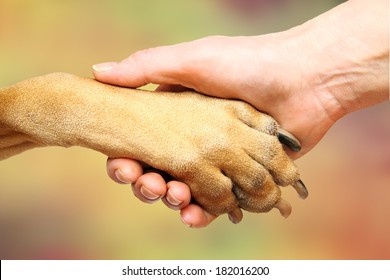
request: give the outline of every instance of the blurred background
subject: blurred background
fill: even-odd
[[[260,215],[246,213],[240,225],[232,225],[225,215],[205,229],[190,229],[182,224],[178,214],[158,203],[153,205],[143,204],[134,198],[129,186],[118,185],[109,179],[105,170],[106,157],[93,151],[79,148],[52,148],[36,149],[0,162],[0,259],[390,259],[390,117],[389,102],[350,115],[336,124],[313,151],[296,162],[311,195],[302,202],[292,190],[284,189],[284,195],[293,204],[293,214],[285,221],[276,210]],[[178,0],[152,1],[120,0],[105,1],[77,0],[0,0],[0,88],[27,78],[57,71],[68,72],[83,76],[91,76],[91,65],[100,62],[120,60],[140,49],[192,40],[209,35],[254,35],[285,30],[324,12],[341,2],[328,0],[281,0],[277,1],[249,0],[182,1]]]

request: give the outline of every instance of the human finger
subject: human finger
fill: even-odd
[[[199,206],[195,204],[189,204],[189,205],[181,210],[181,219],[183,223],[190,227],[197,228],[201,228],[207,226],[219,216],[208,213]]]
[[[187,42],[177,45],[157,47],[138,51],[127,58],[119,62],[106,62],[93,65],[93,73],[96,79],[105,83],[128,87],[136,88],[150,83],[159,84],[182,84],[185,82],[180,79],[180,73],[183,72],[183,65],[187,65],[190,58],[188,54]]]
[[[160,174],[153,172],[147,173],[140,176],[137,180],[132,186],[133,193],[137,198],[146,203],[153,203],[157,201],[165,195],[167,191],[167,187],[166,183],[164,179]]]
[[[188,206],[191,200],[191,195],[189,186],[182,182],[178,181],[171,181],[167,183],[167,190],[166,194],[162,199],[165,205],[171,209],[176,210],[180,210]]]
[[[124,158],[108,158],[107,160],[106,167],[107,173],[111,179],[118,183],[123,184],[129,184],[135,182],[143,173],[143,169],[141,164],[137,161],[132,159]]]

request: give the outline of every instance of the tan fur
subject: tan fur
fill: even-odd
[[[300,178],[295,166],[285,153],[277,137],[277,123],[269,116],[259,112],[245,102],[207,97],[193,92],[177,93],[158,93],[110,86],[88,78],[80,78],[69,74],[57,73],[27,80],[10,87],[0,90],[0,159],[4,159],[34,147],[55,146],[69,147],[74,146],[81,146],[101,152],[110,157],[127,157],[139,160],[157,169],[163,170],[175,178],[184,182],[190,186],[193,198],[204,208],[211,213],[220,214],[233,211],[237,206],[252,212],[266,212],[273,208],[280,199],[280,186],[292,185]]]

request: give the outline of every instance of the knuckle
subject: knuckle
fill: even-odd
[[[278,132],[278,124],[274,118],[267,114],[259,111],[251,105],[245,102],[236,100],[229,100],[225,105],[232,113],[232,115],[240,120],[250,127],[254,128],[258,130],[273,136],[276,136]]]
[[[299,179],[300,176],[299,171],[296,165],[286,156],[284,157],[276,157],[274,158],[272,170],[271,167],[269,170],[276,184],[283,186],[291,185],[292,184]]]
[[[260,116],[260,125],[263,129],[263,131],[271,135],[276,136],[278,132],[278,123],[272,117],[267,114],[259,112]]]
[[[267,212],[271,210],[280,198],[281,194],[280,188],[273,183],[269,183],[267,184],[263,184],[262,188],[258,189],[254,192],[247,192],[244,190],[238,188],[235,193],[237,197],[239,193],[239,197],[238,199],[240,207],[245,210],[250,212],[259,213]]]
[[[238,206],[238,202],[235,197],[231,190],[232,188],[232,184],[229,178],[224,177],[219,174],[213,178],[204,178],[205,180],[197,178],[196,183],[190,184],[190,186],[192,197],[196,203],[202,207],[205,210],[210,213],[218,215],[231,212]]]
[[[148,48],[141,50],[137,51],[132,54],[127,58],[126,57],[125,61],[131,60],[138,61],[138,60],[142,61],[149,58],[154,52],[156,48]]]

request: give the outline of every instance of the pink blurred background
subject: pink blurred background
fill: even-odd
[[[134,199],[129,186],[117,185],[108,178],[105,171],[106,157],[93,151],[77,148],[54,148],[36,149],[0,162],[0,259],[390,259],[390,127],[390,104],[388,102],[350,115],[336,124],[313,151],[296,162],[311,193],[306,201],[300,201],[292,190],[284,189],[284,195],[293,205],[293,214],[286,221],[275,211],[263,215],[246,214],[242,223],[238,225],[231,224],[226,217],[221,217],[206,229],[189,229],[182,224],[177,213],[167,209],[162,204],[146,205]],[[238,1],[183,1],[175,0],[153,1],[117,0],[109,1],[1,0],[0,8],[0,88],[26,78],[57,71],[68,72],[84,76],[91,76],[91,65],[99,62],[119,60],[140,49],[191,40],[212,34],[227,35],[252,35],[284,30],[301,23],[331,8],[338,1],[277,1],[277,6],[265,3],[240,3],[251,5],[249,16],[247,7],[236,6]]]

